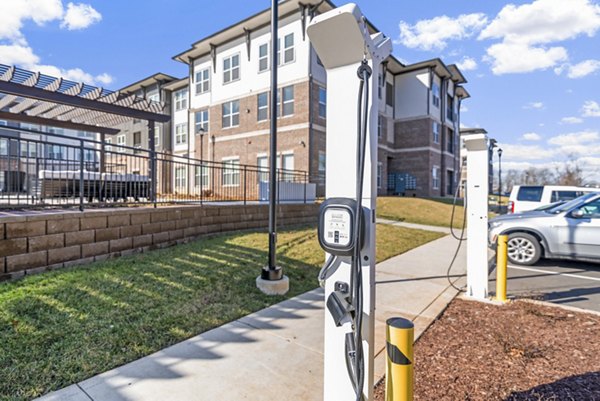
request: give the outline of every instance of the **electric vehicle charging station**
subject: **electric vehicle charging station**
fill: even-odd
[[[486,133],[476,133],[462,136],[467,152],[467,175],[465,201],[467,209],[467,285],[466,294],[473,298],[481,300],[488,299],[488,246],[487,242],[488,220],[489,156],[488,146],[489,142]]]
[[[319,242],[328,254],[327,262],[318,278],[324,283],[326,300],[324,354],[324,401],[355,400],[373,400],[373,365],[375,286],[375,210],[377,191],[376,187],[378,98],[377,93],[381,62],[392,52],[391,40],[380,33],[370,34],[364,17],[356,4],[347,4],[313,18],[307,29],[308,35],[327,72],[328,97],[326,143],[326,200],[322,205],[319,226]]]

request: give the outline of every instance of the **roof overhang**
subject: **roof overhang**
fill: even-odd
[[[188,76],[180,79],[176,80],[164,85],[163,88],[166,90],[172,91],[180,89],[186,87],[188,84],[189,80]]]
[[[114,92],[101,88],[57,78],[11,66],[0,64],[0,111],[4,119],[92,132],[112,132],[119,125],[132,119],[138,119],[159,122],[166,122],[170,120],[170,116],[162,113],[164,103],[150,101],[126,92]]]
[[[425,69],[432,69],[439,76],[443,78],[452,78],[452,73],[440,58],[436,58],[429,60],[420,62],[404,66],[400,73],[405,73],[412,72]]]
[[[460,98],[461,99],[466,99],[470,97],[470,95],[468,91],[462,86],[457,86],[455,90],[456,96]]]
[[[452,80],[457,84],[462,84],[467,83],[466,79],[459,69],[455,64],[450,64],[452,65],[448,65],[448,68],[452,74]]]
[[[145,87],[150,86],[156,83],[170,82],[176,80],[176,78],[167,74],[161,73],[157,73],[140,80],[125,87],[119,90],[122,92],[134,92]]]
[[[210,54],[211,47],[218,46],[244,36],[247,31],[253,31],[270,25],[271,15],[270,8],[266,9],[220,31],[204,38],[192,44],[191,48],[173,57],[174,60],[187,64],[192,60]],[[301,6],[309,6],[316,7],[315,12],[322,12],[330,10],[336,7],[330,0],[305,0],[301,1],[297,0],[288,0],[279,2],[279,15],[281,19],[295,12],[298,12]]]

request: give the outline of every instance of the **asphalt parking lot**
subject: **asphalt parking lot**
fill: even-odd
[[[543,260],[534,266],[508,265],[508,280],[507,287],[509,296],[531,296],[551,302],[600,312],[600,264],[554,260]],[[495,270],[490,283],[490,290],[495,292]]]

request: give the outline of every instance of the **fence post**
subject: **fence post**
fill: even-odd
[[[157,160],[155,138],[154,132],[155,130],[155,122],[152,120],[148,120],[148,128],[150,148],[150,181],[151,201],[156,209],[157,205],[157,176],[156,172],[157,166]]]
[[[308,179],[308,175],[306,171],[304,173],[304,204],[308,203],[307,202],[307,191]]]
[[[244,165],[244,181],[243,179],[244,185],[244,205],[248,204],[247,203],[247,167],[248,166]]]
[[[84,172],[84,144],[83,140],[80,139],[80,154],[79,167],[80,171],[79,184],[79,196],[80,198],[79,203],[80,203],[79,207],[80,211],[84,211],[84,204],[83,200],[84,196],[84,180],[83,176]]]

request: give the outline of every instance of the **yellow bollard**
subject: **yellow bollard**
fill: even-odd
[[[414,326],[411,321],[403,318],[391,318],[387,320],[386,335],[387,360],[386,367],[386,401],[413,401],[413,366],[414,356],[413,352],[414,330]]]
[[[497,261],[496,266],[497,270],[496,285],[496,298],[498,301],[505,302],[507,301],[507,249],[508,235],[499,235],[497,241]]]

